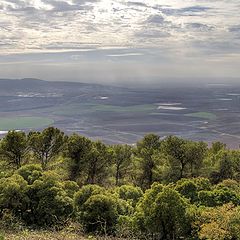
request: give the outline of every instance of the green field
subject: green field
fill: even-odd
[[[4,130],[3,131],[7,130],[20,129],[18,130],[24,129],[39,128],[43,127],[48,126],[54,123],[54,122],[52,119],[39,117],[12,117],[14,118],[8,117],[10,118],[0,118],[0,130]]]
[[[81,104],[77,105],[73,104],[66,107],[64,107],[58,108],[54,110],[54,114],[67,116],[71,116],[76,114],[89,113],[97,111],[106,112],[147,112],[152,111],[156,109],[156,106],[152,104],[139,105],[125,106],[127,107],[111,105],[101,104]]]
[[[209,112],[197,112],[193,113],[185,114],[185,116],[192,117],[200,118],[204,119],[213,120],[217,118],[218,117],[214,114]]]

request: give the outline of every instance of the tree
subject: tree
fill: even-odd
[[[211,148],[210,147],[209,152],[215,155],[221,151],[222,150],[226,150],[226,146],[227,148],[226,144],[216,141],[218,142],[213,142]]]
[[[186,175],[187,176],[188,171],[186,170],[190,169],[190,175],[193,176],[195,171],[196,173],[202,165],[203,160],[207,151],[207,145],[202,142],[198,142],[188,141],[174,136],[170,136],[162,142],[162,151],[167,155],[169,162],[171,166],[171,173],[172,177],[174,180],[178,180],[182,178]]]
[[[223,153],[220,160],[219,165],[219,176],[220,180],[229,179],[233,178],[234,173],[233,166],[233,162],[231,158],[231,155],[226,152],[223,152]]]
[[[116,145],[112,147],[113,151],[113,161],[115,169],[115,182],[116,186],[120,185],[120,181],[123,179],[127,172],[131,164],[132,152],[132,147],[128,145]]]
[[[156,239],[165,240],[179,239],[190,235],[191,228],[190,227],[190,223],[187,212],[188,204],[185,199],[181,197],[179,193],[173,189],[169,187],[164,187],[160,185],[156,184],[150,190],[146,191],[142,200],[137,207],[137,210],[135,218],[140,229],[146,233],[156,237]]]
[[[160,150],[161,143],[160,138],[158,135],[152,134],[147,134],[142,140],[137,143],[137,146],[135,151],[135,155],[139,158],[140,168],[142,173],[140,177],[140,185],[145,188],[149,188],[152,184],[154,182],[154,178],[153,173],[156,166],[156,160],[154,157]]]
[[[88,155],[85,160],[85,165],[84,169],[88,178],[86,180],[87,184],[96,184],[96,183],[100,184],[106,177],[107,173],[107,169],[111,162],[111,153],[106,145],[99,141],[91,143],[93,144],[90,150]]]
[[[28,136],[29,145],[35,156],[41,161],[44,170],[47,166],[48,162],[52,160],[55,157],[62,151],[64,147],[64,143],[66,142],[66,137],[65,137],[63,132],[62,132],[58,129],[53,127],[49,127],[41,132],[30,132]]]
[[[193,180],[187,179],[182,179],[177,182],[175,189],[177,191],[183,196],[190,200],[191,202],[192,203],[196,201],[197,201],[198,193],[198,189],[197,185]]]
[[[68,138],[65,155],[69,158],[70,162],[69,166],[70,174],[70,180],[76,180],[80,175],[84,171],[87,159],[92,148],[92,141],[85,137],[77,135],[78,134],[74,134]]]
[[[199,176],[199,171],[201,168],[203,164],[203,161],[207,153],[207,144],[203,142],[199,142],[187,141],[186,142],[184,145],[185,158],[187,159],[189,168],[190,168],[190,176],[192,177],[196,177],[198,174]]]
[[[28,151],[27,138],[25,132],[9,131],[5,137],[1,140],[0,145],[0,152],[3,157],[11,164],[15,165],[17,167],[15,168],[20,168],[23,160],[26,155],[27,155]]]

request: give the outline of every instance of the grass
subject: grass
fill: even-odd
[[[20,129],[18,130],[24,129],[39,128],[43,127],[48,126],[54,123],[54,122],[52,119],[39,117],[12,117],[8,118],[0,118],[0,130],[7,130]]]
[[[64,232],[58,232],[40,231],[23,231],[25,232],[13,233],[6,233],[4,236],[4,240],[86,240],[89,238],[86,238],[80,235],[74,233]]]
[[[185,116],[192,117],[201,118],[203,119],[214,120],[218,117],[214,114],[209,112],[197,112],[193,113],[185,114]]]
[[[116,238],[108,236],[93,236],[89,235],[89,236],[81,234],[73,233],[66,231],[55,232],[53,231],[21,231],[23,232],[13,233],[6,233],[2,235],[0,233],[0,240],[123,240],[123,238]]]

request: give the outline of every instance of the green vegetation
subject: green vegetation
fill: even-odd
[[[24,129],[39,128],[51,125],[55,122],[51,119],[39,117],[14,117],[12,118],[0,118],[0,130],[19,129]]]
[[[218,142],[214,143],[209,148],[205,142],[195,142],[172,136],[162,139],[154,134],[148,134],[133,147],[126,145],[107,145],[99,141],[92,141],[85,137],[75,134],[68,136],[55,127],[50,127],[41,132],[31,132],[27,134],[23,132],[10,131],[0,142],[0,239],[32,239],[137,239],[177,240],[184,239],[208,240],[240,240],[240,150],[228,150],[224,144]]]
[[[195,112],[197,113],[193,113],[185,114],[185,116],[192,117],[201,118],[203,119],[214,120],[218,117],[214,114],[209,112]]]
[[[123,107],[123,106],[110,105],[104,104],[94,104],[88,103],[90,104],[83,104],[79,105],[73,104],[74,105],[69,105],[68,108],[59,108],[54,110],[55,115],[56,114],[68,116],[75,115],[73,114],[80,113],[78,114],[85,112],[85,113],[89,113],[97,111],[106,112],[146,112],[156,110],[156,106],[154,104],[136,105]]]

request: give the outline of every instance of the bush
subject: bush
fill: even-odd
[[[116,192],[118,193],[119,198],[127,201],[131,203],[133,205],[131,206],[136,206],[136,205],[139,200],[143,195],[141,188],[132,186],[130,185],[123,185],[120,187],[116,188]]]
[[[238,195],[234,192],[230,190],[219,189],[215,189],[212,191],[200,191],[198,194],[199,204],[204,206],[211,207],[220,206],[224,204],[232,202],[233,204],[238,205],[240,204],[240,196]]]
[[[16,175],[10,176],[12,177],[0,179],[0,209],[1,213],[4,209],[8,209],[11,210],[15,213],[21,215],[27,208],[27,206],[29,202],[29,200],[26,194],[27,188],[27,182],[21,176],[14,174]]]
[[[74,195],[79,189],[79,187],[77,183],[73,181],[67,181],[63,182],[62,186],[63,188],[66,192],[69,197],[73,199]]]
[[[224,240],[230,239],[234,239],[239,240],[240,238],[240,208],[235,207],[233,204],[227,204],[222,206],[214,208],[207,208],[202,211],[198,223],[199,221],[199,238],[201,239]]]
[[[114,232],[117,223],[118,217],[117,203],[114,197],[108,196],[101,194],[91,196],[83,205],[82,208],[82,212],[81,221],[83,224],[87,232],[92,232],[105,233],[105,234]]]
[[[24,178],[24,180],[28,182],[28,184],[32,184],[35,180],[39,179],[42,175],[42,167],[40,165],[36,164],[29,164],[24,166],[19,169],[18,168],[17,174],[18,174]]]
[[[180,182],[179,183],[178,181],[175,189],[183,196],[190,200],[192,203],[196,201],[198,196],[197,187],[197,185],[191,180],[185,180]]]
[[[79,191],[75,193],[74,198],[74,205],[75,209],[77,212],[81,212],[83,205],[91,196],[98,194],[103,194],[105,191],[105,189],[97,185],[84,185]]]
[[[185,237],[189,234],[191,229],[190,226],[190,222],[187,213],[188,204],[185,199],[181,197],[179,193],[173,189],[169,187],[164,187],[162,191],[158,193],[152,205],[151,204],[151,209],[149,212],[149,206],[140,206],[142,207],[137,209],[140,210],[140,217],[144,219],[143,223],[144,229],[141,229],[142,226],[140,224],[140,230],[144,230],[148,234],[155,234],[160,239],[168,239],[170,240],[176,238],[181,238]],[[150,194],[147,195],[150,196]]]
[[[68,195],[54,174],[50,172],[45,172],[40,179],[34,181],[32,185],[29,185],[28,189],[27,194],[30,200],[30,205],[29,203],[28,209],[23,216],[23,218],[28,224],[32,224],[40,226],[50,226],[58,224],[62,224],[70,217],[73,212],[73,201]]]

